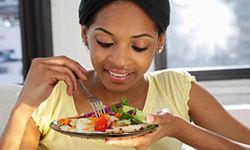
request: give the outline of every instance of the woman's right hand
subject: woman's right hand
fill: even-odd
[[[10,118],[8,122],[0,140],[0,149],[6,150],[13,149],[20,149],[24,137],[27,130],[31,131],[32,130],[28,125],[31,115],[35,108],[48,98],[57,82],[60,80],[64,81],[67,86],[67,91],[68,95],[72,95],[73,92],[77,91],[77,78],[80,78],[82,80],[86,80],[85,74],[86,70],[82,66],[76,62],[64,56],[57,56],[59,57],[41,58],[37,58],[33,60],[29,71],[18,99],[17,103],[11,113]],[[37,128],[37,133],[36,135],[38,141],[40,134]],[[32,134],[33,138],[34,140],[34,134]]]
[[[67,91],[68,95],[72,95],[74,93],[73,92],[77,91],[77,78],[81,79],[82,80],[86,80],[85,74],[86,70],[86,69],[81,66],[80,64],[73,60],[64,56],[56,56],[58,57],[38,58],[33,59],[31,66],[25,81],[21,92],[18,99],[18,103],[24,103],[27,105],[32,106],[30,107],[35,108],[47,98],[51,94],[52,90],[59,80],[60,80],[64,81],[67,86]]]

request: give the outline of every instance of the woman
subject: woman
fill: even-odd
[[[157,0],[157,4],[154,0],[119,0],[115,1],[109,0],[81,0],[79,13],[82,39],[89,49],[94,70],[86,70],[76,62],[66,57],[38,58],[33,60],[31,67],[16,105],[12,112],[10,119],[1,140],[1,149],[35,149],[39,147],[43,149],[105,149],[109,150],[116,149],[180,149],[181,141],[199,149],[244,149],[231,141],[234,141],[250,144],[250,131],[229,115],[209,93],[200,87],[188,73],[168,70],[164,70],[145,74],[155,54],[160,53],[165,41],[165,32],[169,22],[169,0]],[[72,116],[92,111],[85,94],[78,90],[78,78],[84,81],[87,88],[94,95],[101,98],[106,106],[119,101],[122,96],[126,96],[129,101],[129,104],[142,109],[147,116],[147,122],[151,124],[160,124],[156,131],[140,136],[128,138],[105,139],[105,141],[76,138],[60,134],[50,129],[48,124],[53,120]],[[192,125],[189,121],[192,121],[199,126]],[[164,111],[167,107],[170,111]]]

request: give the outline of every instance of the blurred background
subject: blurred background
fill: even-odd
[[[176,68],[186,70],[196,77],[199,82],[220,100],[220,102],[226,105],[237,104],[250,104],[250,15],[249,11],[250,7],[250,0],[208,0],[204,1],[196,0],[171,0],[171,22],[166,35],[167,38],[165,50],[161,55],[157,56],[151,66],[149,71],[168,68],[174,69]],[[65,55],[76,60],[88,69],[92,68],[89,57],[88,51],[81,42],[80,31],[80,27],[78,23],[78,10],[79,0],[38,0],[34,1],[20,0],[0,0],[0,82],[7,84],[22,84],[29,68],[30,63],[34,57],[45,57],[50,56]]]
[[[22,70],[22,52],[21,39],[20,22],[18,0],[0,0],[0,81],[3,82],[22,83],[23,79]]]

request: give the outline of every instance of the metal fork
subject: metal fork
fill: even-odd
[[[105,107],[101,99],[98,98],[93,96],[94,95],[91,95],[81,80],[79,78],[80,88],[84,93],[86,93],[88,100],[93,110],[96,117],[100,117],[102,115],[100,114],[104,114],[106,113],[105,111]]]

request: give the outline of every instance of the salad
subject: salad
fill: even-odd
[[[141,131],[147,129],[153,128],[156,126],[154,125],[150,125],[146,123],[145,122],[145,117],[142,112],[141,110],[132,106],[129,106],[126,97],[122,97],[121,99],[121,103],[111,105],[111,106],[105,108],[106,112],[106,114],[102,114],[99,118],[95,116],[93,112],[82,116],[68,118],[62,119],[57,120],[56,123],[52,124],[58,129],[66,132],[87,133],[96,133],[115,134],[128,133]]]

